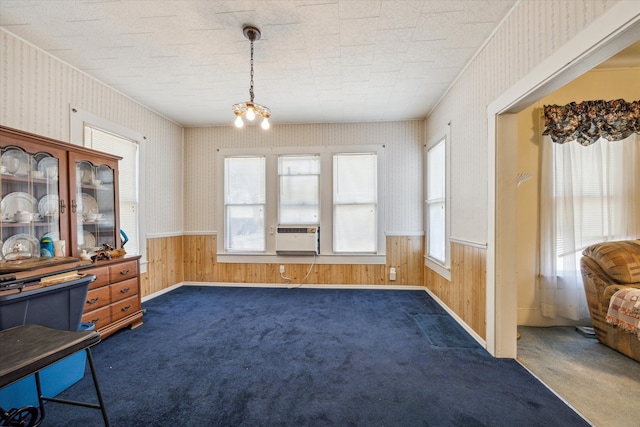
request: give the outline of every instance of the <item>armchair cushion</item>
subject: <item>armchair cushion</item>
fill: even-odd
[[[591,257],[602,269],[605,273],[618,283],[627,284],[640,282],[640,240],[621,241],[605,242],[592,245],[588,247],[583,251],[583,255]]]

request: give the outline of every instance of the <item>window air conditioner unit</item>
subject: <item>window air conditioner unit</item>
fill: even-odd
[[[276,230],[276,253],[282,255],[315,255],[319,254],[319,226],[291,226],[279,225]]]

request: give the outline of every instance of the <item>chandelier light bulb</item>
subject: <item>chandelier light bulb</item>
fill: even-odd
[[[237,128],[242,128],[244,124],[242,119],[241,116],[237,116],[237,117],[234,123]]]
[[[268,130],[270,128],[270,124],[268,120],[269,119],[265,117],[261,124],[261,126],[264,130]]]
[[[246,116],[246,117],[249,121],[253,121],[254,120],[256,116],[255,117],[255,112],[252,106],[247,109]]]

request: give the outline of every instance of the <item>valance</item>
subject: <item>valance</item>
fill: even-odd
[[[545,129],[542,135],[549,135],[553,142],[561,144],[575,140],[583,146],[591,145],[601,138],[611,141],[621,140],[625,139],[634,133],[640,134],[640,101],[627,102],[622,99],[608,101],[600,100],[577,103],[573,102],[564,106],[544,105]]]

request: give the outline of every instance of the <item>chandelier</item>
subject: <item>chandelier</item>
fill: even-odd
[[[253,121],[258,116],[263,118],[261,126],[264,130],[269,129],[270,125],[268,120],[271,114],[270,109],[267,107],[253,102],[254,100],[254,83],[253,79],[254,75],[253,65],[254,61],[253,57],[254,49],[253,45],[255,40],[259,40],[261,35],[260,30],[251,26],[245,26],[243,29],[243,34],[251,43],[251,58],[250,63],[251,67],[250,76],[250,87],[249,91],[250,97],[250,101],[235,104],[231,107],[236,117],[236,119],[234,123],[236,127],[241,128],[244,126],[243,115],[248,121]]]

